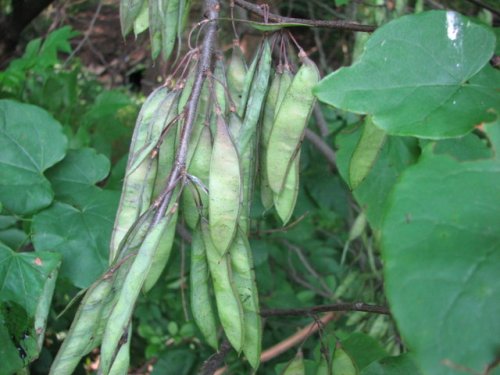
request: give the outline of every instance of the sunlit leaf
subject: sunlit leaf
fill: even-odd
[[[488,63],[493,54],[495,46],[495,34],[485,26],[476,24],[457,13],[450,11],[431,11],[399,18],[376,30],[366,44],[364,53],[352,67],[342,68],[328,76],[316,87],[316,94],[320,100],[345,110],[373,115],[373,120],[376,125],[394,135],[407,135],[428,138],[440,138],[463,135],[481,122],[494,120],[500,110],[500,97],[497,92],[500,85],[500,71],[494,69]]]

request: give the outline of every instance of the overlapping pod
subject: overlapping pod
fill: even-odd
[[[162,26],[161,30],[162,48],[162,53],[164,60],[167,60],[170,56],[173,50],[177,36],[178,30],[178,23],[181,22],[179,12],[180,8],[180,0],[162,0],[162,8],[160,9],[162,13]]]
[[[202,219],[201,225],[208,263],[212,280],[219,319],[226,335],[233,348],[238,352],[242,350],[244,339],[244,315],[239,296],[232,279],[231,265],[229,253],[221,256],[213,241],[208,225]]]
[[[100,344],[101,336],[98,331],[99,323],[108,318],[104,312],[105,307],[111,300],[110,295],[113,283],[112,278],[101,278],[94,283],[89,289],[80,304],[69,331],[50,368],[50,375],[72,375],[82,356],[87,354]]]
[[[156,169],[152,160],[148,155],[143,153],[144,150],[150,143],[152,128],[154,123],[158,124],[162,119],[158,114],[161,107],[163,107],[162,113],[168,113],[167,105],[169,101],[168,96],[170,90],[164,86],[152,92],[143,105],[139,114],[134,131],[130,148],[127,166],[127,173],[124,180],[120,201],[115,221],[110,243],[110,262],[114,260],[117,255],[118,249],[127,232],[140,215],[146,210],[149,205],[154,186],[154,178],[156,175]],[[132,166],[136,169],[131,170]]]
[[[292,216],[298,195],[299,187],[299,178],[300,156],[300,150],[297,154],[290,167],[282,190],[279,194],[273,193],[273,201],[277,212],[284,225],[286,225]]]
[[[242,96],[243,91],[245,82],[245,77],[248,69],[242,52],[237,40],[233,42],[232,54],[228,65],[227,72],[227,78],[228,88],[231,95],[232,99],[235,103],[239,103]]]
[[[274,204],[273,193],[269,185],[267,174],[267,167],[266,158],[269,139],[275,119],[284,96],[292,81],[293,76],[290,70],[279,65],[278,68],[274,74],[271,83],[264,107],[264,112],[262,118],[262,124],[260,140],[260,150],[259,148],[260,158],[259,168],[260,174],[260,182],[261,202],[266,210],[271,208]]]
[[[143,6],[146,0],[120,0],[120,9],[119,7],[121,26],[121,31],[123,36],[126,36],[131,30],[135,20],[139,15]]]
[[[132,334],[132,324],[129,324],[128,332],[124,341],[124,343],[120,343],[121,345],[111,368],[108,375],[127,375],[128,373],[130,362],[130,345]]]
[[[237,112],[240,118],[244,118],[247,105],[254,76],[257,70],[258,63],[261,55],[261,49],[260,47],[250,66],[247,70],[243,81],[243,85],[241,93],[241,97],[237,108]]]
[[[315,64],[305,56],[305,54],[302,50],[299,56],[302,61],[302,65],[295,76],[282,102],[275,120],[269,139],[266,158],[266,165],[269,184],[274,193],[279,194],[283,189],[288,172],[294,158],[295,158],[303,136],[304,131],[314,104],[314,96],[311,89],[316,85],[320,78],[318,70]]]
[[[191,251],[190,284],[190,299],[193,318],[207,342],[212,347],[217,350],[217,328],[215,314],[211,301],[209,279],[209,274],[206,251],[200,226],[193,232]]]
[[[152,58],[156,59],[160,53],[162,44],[161,45],[162,37],[162,23],[161,10],[163,0],[148,0],[148,4],[149,30]]]
[[[135,303],[149,271],[160,241],[166,229],[171,218],[171,215],[167,215],[160,220],[157,224],[152,226],[150,230],[144,239],[124,279],[117,296],[116,302],[112,309],[104,331],[101,348],[100,373],[107,374],[112,366],[118,350],[121,339],[127,333]]]
[[[188,184],[184,189],[182,195],[182,206],[184,218],[189,228],[195,229],[198,223],[200,216],[207,216],[208,204],[208,191],[210,166],[212,147],[212,137],[208,126],[204,126],[201,132],[200,137],[191,161],[188,170],[191,179]]]
[[[217,130],[214,141],[210,165],[209,188],[209,224],[211,237],[215,247],[221,256],[226,253],[235,235],[240,209],[241,192],[242,186],[240,164],[239,156],[224,119],[221,115],[217,115]]]
[[[229,252],[231,260],[232,278],[242,305],[244,317],[244,340],[242,350],[250,364],[254,369],[258,368],[260,362],[262,331],[262,326],[259,307],[258,293],[253,270],[253,263],[251,249],[245,233],[239,230]]]
[[[256,163],[258,127],[257,126],[260,118],[267,92],[271,68],[271,49],[267,39],[263,43],[257,69],[253,76],[241,129],[236,142],[238,151],[242,162],[243,190],[242,203],[243,201],[242,209],[239,220],[240,227],[246,234],[249,230],[249,219],[250,209],[254,184],[254,172]]]
[[[174,203],[169,206],[168,212],[172,212],[172,216],[163,233],[158,244],[158,247],[154,255],[151,263],[151,267],[144,282],[143,289],[144,292],[148,292],[156,283],[161,275],[167,264],[170,256],[174,241],[178,214],[177,209],[173,207],[178,203]]]

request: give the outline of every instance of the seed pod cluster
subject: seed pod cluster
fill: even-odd
[[[130,149],[122,193],[110,244],[110,269],[88,289],[65,341],[52,366],[51,373],[59,375],[71,374],[81,357],[101,345],[100,374],[126,374],[129,358],[131,320],[135,304],[141,291],[146,292],[159,280],[172,252],[177,222],[182,220],[192,232],[190,282],[190,301],[193,319],[208,344],[217,350],[222,331],[236,351],[244,356],[255,370],[260,364],[262,326],[249,237],[251,204],[255,182],[259,182],[262,201],[267,210],[274,207],[284,226],[292,216],[298,192],[300,149],[302,139],[313,104],[312,88],[320,78],[314,64],[300,51],[301,66],[295,74],[281,55],[278,64],[273,64],[274,41],[265,39],[259,47],[249,69],[237,42],[233,47],[229,61],[225,64],[222,54],[218,53],[211,69],[199,89],[198,105],[187,137],[186,117],[191,105],[199,61],[196,50],[189,54],[179,63],[180,76],[152,92],[143,105],[137,120]],[[149,0],[148,7],[164,7],[173,0]],[[122,19],[129,23],[141,16],[124,12]],[[130,12],[140,6],[130,0],[133,6],[124,7]],[[179,167],[180,153],[185,152],[183,164]],[[173,170],[182,170],[174,181]]]
[[[149,28],[152,55],[153,59],[157,58],[161,50],[164,61],[169,58],[174,48],[176,40],[180,43],[182,34],[190,8],[191,0],[120,0],[120,18],[122,35],[126,36],[129,32],[133,30],[136,36]]]

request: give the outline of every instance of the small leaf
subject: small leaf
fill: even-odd
[[[315,93],[320,100],[343,109],[358,113],[373,114],[373,123],[393,135],[406,135],[434,139],[464,135],[481,122],[495,120],[500,108],[500,97],[497,92],[500,82],[500,71],[494,69],[488,63],[493,54],[495,46],[495,35],[488,27],[474,23],[452,11],[431,11],[399,18],[381,27],[371,36],[359,61],[350,67],[342,68],[328,76],[316,87]]]
[[[384,358],[377,362],[370,364],[369,366],[362,370],[360,375],[422,375],[422,374],[415,364],[413,360],[409,354],[401,354],[403,355],[392,357],[388,357]]]
[[[351,357],[339,346],[335,350],[332,362],[332,373],[336,375],[358,375],[358,370]]]
[[[379,152],[383,145],[386,139],[386,132],[375,126],[369,117],[367,117],[362,131],[361,137],[352,156],[349,166],[349,178],[350,186],[352,190],[356,189],[359,185],[366,177],[370,171],[378,156]]]
[[[387,356],[388,354],[383,348],[380,343],[371,336],[358,332],[351,335],[346,339],[342,341],[342,347],[350,356],[356,364],[360,371],[371,363]]]
[[[35,253],[16,253],[6,246],[0,243],[0,301],[11,301],[16,303],[24,309],[30,317],[34,317],[38,302],[43,290],[44,285],[50,273],[60,265],[61,258],[59,254],[45,252]]]
[[[500,280],[497,273],[500,268],[500,175],[500,164],[495,160],[486,160],[459,162],[446,155],[435,155],[427,147],[419,162],[405,171],[393,190],[382,227],[382,251],[384,263],[385,288],[392,312],[402,336],[424,373],[440,375],[457,374],[455,367],[468,368],[475,372],[480,373],[497,358],[500,345],[500,326],[497,321],[500,308]]]
[[[52,202],[53,192],[49,183],[43,174],[45,170],[59,161],[64,157],[67,143],[66,137],[62,134],[62,127],[49,113],[38,107],[9,100],[0,100],[0,160],[0,200],[8,211],[18,214],[28,214],[47,206]]]
[[[303,356],[301,352],[299,352],[295,357],[286,367],[281,373],[283,375],[305,375],[305,369],[304,365]]]

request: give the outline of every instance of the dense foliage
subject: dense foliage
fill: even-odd
[[[499,45],[492,28],[479,19],[450,11],[432,11],[402,16],[401,8],[386,16],[368,7],[364,20],[385,23],[365,40],[359,36],[352,44],[355,62],[324,77],[312,91],[319,101],[319,115],[310,117],[310,129],[322,132],[323,142],[335,150],[335,165],[326,162],[313,138],[305,138],[300,155],[300,183],[296,207],[287,226],[283,227],[279,214],[262,206],[259,190],[253,193],[249,238],[263,316],[262,350],[286,341],[301,327],[320,332],[308,338],[307,334],[284,354],[276,351],[258,367],[258,374],[423,374],[499,374],[500,258],[500,119],[500,72],[489,63]],[[76,34],[65,26],[40,39],[30,41],[23,56],[14,60],[0,75],[0,374],[14,374],[30,364],[32,373],[46,374],[76,313],[81,296],[108,268],[109,243],[125,174],[127,153],[139,100],[122,88],[107,90],[76,60],[63,60],[72,51],[69,42]],[[179,221],[178,234],[167,266],[153,288],[140,296],[134,308],[130,366],[139,373],[166,374],[195,374],[214,351],[191,316],[188,281],[191,246],[185,223]],[[341,302],[359,302],[388,306],[391,315],[354,311],[320,314],[312,312],[285,316],[265,315],[272,309],[298,309]],[[243,356],[229,350],[224,359],[230,373],[249,373],[252,369]],[[93,372],[100,353],[89,350],[76,373]],[[153,44],[153,54],[170,56],[178,31],[163,46]],[[258,30],[275,29],[266,25],[249,23]],[[306,32],[299,33],[299,43],[308,44]],[[293,11],[301,13],[302,2],[297,2]],[[184,8],[178,23],[187,22]]]

